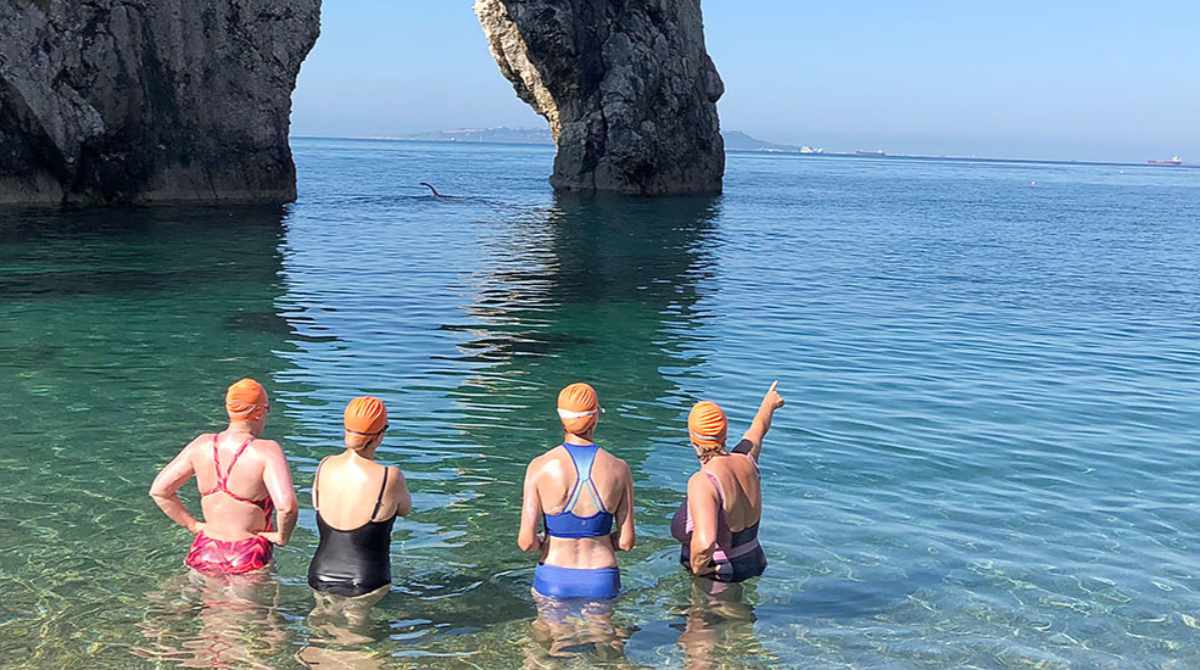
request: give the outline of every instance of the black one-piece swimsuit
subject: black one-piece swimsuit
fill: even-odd
[[[319,508],[319,497],[315,500],[320,543],[308,569],[308,583],[314,590],[349,597],[364,595],[391,583],[390,556],[390,544],[395,515],[385,520],[374,521],[379,512],[387,482],[387,472],[385,468],[383,481],[370,521],[352,530],[340,530],[331,526],[322,518]],[[316,476],[319,482],[319,468]]]

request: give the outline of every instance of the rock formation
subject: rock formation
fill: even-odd
[[[715,104],[724,91],[723,84],[705,48],[699,0],[475,0],[475,10],[502,74],[512,82],[518,95],[548,120],[558,148],[551,184],[559,190],[601,190],[648,194],[720,192],[724,165],[724,151]]]
[[[319,35],[321,0],[5,0],[0,3],[0,203],[28,202],[99,204],[119,202],[285,202],[295,198],[295,170],[288,143],[291,94],[300,65]]]
[[[0,203],[286,202],[295,198],[295,170],[288,142],[291,95],[299,68],[320,32],[320,0],[0,0]],[[502,73],[513,83],[517,93],[547,119],[559,150],[551,182],[559,190],[603,190],[645,194],[719,192],[725,161],[715,104],[724,87],[705,49],[699,0],[476,0],[475,9]]]

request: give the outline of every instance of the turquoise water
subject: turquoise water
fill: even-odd
[[[716,198],[643,200],[554,197],[545,184],[553,153],[543,148],[297,139],[300,200],[281,209],[2,210],[0,225],[0,665],[48,667],[696,667],[1066,668],[1190,667],[1200,664],[1200,525],[1195,521],[1200,420],[1200,173],[1146,168],[730,155],[726,194]],[[188,539],[144,495],[154,474],[192,435],[220,426],[223,388],[245,374],[264,380],[274,396],[269,436],[284,443],[305,498],[298,531],[268,581],[233,592],[189,582],[181,563]],[[606,406],[599,442],[630,462],[637,481],[639,547],[622,561],[626,592],[609,617],[539,618],[529,593],[533,565],[514,547],[520,483],[527,460],[558,438],[552,400],[562,384],[592,381]],[[394,417],[381,457],[406,469],[416,512],[396,528],[393,590],[366,624],[315,615],[303,574],[317,541],[307,496],[315,463],[338,445],[341,407],[360,392],[383,396]],[[697,398],[717,399],[741,428],[774,377],[787,399],[764,449],[766,576],[725,598],[709,599],[678,568],[666,523],[695,464],[686,443],[685,412]],[[424,179],[455,198],[436,201],[415,184]]]

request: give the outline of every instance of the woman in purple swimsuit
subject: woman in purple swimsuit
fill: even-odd
[[[696,404],[691,411],[688,422],[691,444],[700,462],[700,470],[689,479],[687,496],[672,520],[672,535],[682,544],[680,561],[692,574],[718,582],[740,582],[762,574],[768,564],[757,538],[762,509],[760,480],[757,462],[761,451],[763,439],[770,428],[774,412],[785,404],[774,382],[765,395],[750,427],[732,451],[726,451],[727,421],[725,414],[716,403],[705,401]]]

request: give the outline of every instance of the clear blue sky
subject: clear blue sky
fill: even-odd
[[[1140,160],[1178,155],[1200,162],[1200,5],[1199,1],[1098,2],[1008,0],[1001,2],[743,0],[707,0],[703,3],[708,46],[728,89],[719,106],[723,129],[745,131],[763,139],[845,150],[882,148],[892,152],[1046,158]],[[302,69],[294,104],[294,135],[381,136],[457,127],[534,126],[545,123],[516,97],[493,63],[468,0],[325,0],[320,39]]]

